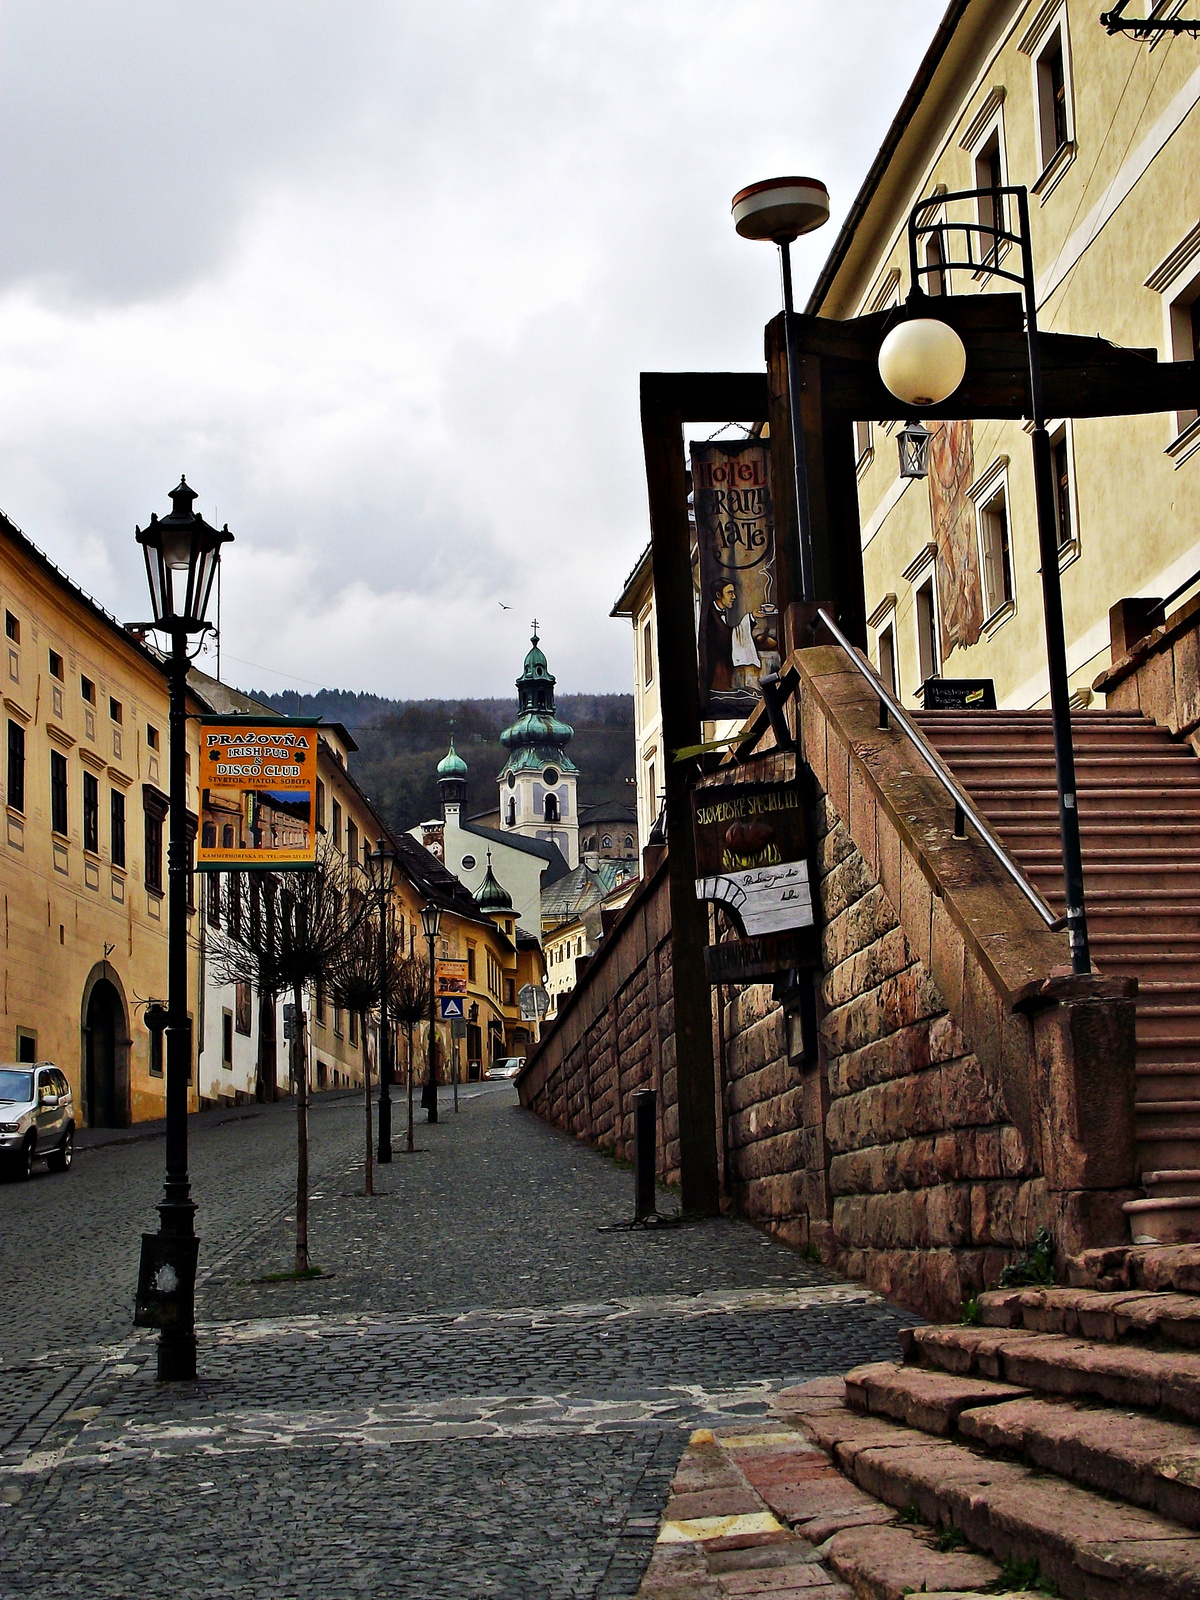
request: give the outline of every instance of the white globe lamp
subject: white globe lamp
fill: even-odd
[[[956,330],[935,318],[915,318],[901,323],[886,336],[879,351],[878,366],[883,383],[894,396],[917,409],[939,405],[961,385],[966,369],[966,349]]]

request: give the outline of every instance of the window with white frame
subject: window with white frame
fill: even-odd
[[[932,568],[926,580],[917,587],[914,593],[914,608],[919,668],[922,684],[940,674],[940,658],[935,583],[935,575]]]
[[[1014,604],[1014,591],[1006,457],[993,464],[969,491],[975,506],[979,553],[984,597],[985,624],[1008,612]]]
[[[1003,107],[1006,91],[1003,86],[995,86],[990,91],[960,140],[960,146],[971,156],[975,189],[986,190],[1002,188],[1007,182],[1007,166],[1004,132]],[[978,223],[984,227],[1004,229],[1007,225],[1003,200],[998,203],[990,194],[981,194],[976,203]],[[986,235],[979,242],[978,248],[983,264],[997,258],[995,243]]]
[[[1071,434],[1069,424],[1065,422],[1050,430],[1051,463],[1054,488],[1054,503],[1057,546],[1061,560],[1078,550],[1078,524]]]
[[[861,468],[868,464],[873,455],[873,426],[871,422],[861,420],[854,423],[856,465]]]
[[[1200,359],[1200,224],[1197,224],[1152,272],[1146,280],[1146,286],[1162,296],[1166,353],[1170,360],[1189,361]],[[1200,447],[1200,418],[1196,409],[1190,408],[1174,413],[1174,442],[1167,447],[1178,467]]]
[[[1037,143],[1041,174],[1033,188],[1044,200],[1070,161],[1074,150],[1075,128],[1067,6],[1065,1],[1057,6],[1043,4],[1017,47],[1030,59],[1033,79]]]
[[[886,688],[894,695],[898,694],[898,683],[894,615],[878,632],[877,640],[879,675]]]

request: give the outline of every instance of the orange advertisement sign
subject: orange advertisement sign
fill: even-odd
[[[199,870],[216,871],[238,869],[297,870],[316,864],[315,792],[317,777],[318,726],[314,719],[211,717],[201,719],[200,826],[196,865]]]

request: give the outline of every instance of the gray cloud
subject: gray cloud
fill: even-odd
[[[565,687],[626,687],[629,641],[606,613],[647,532],[636,395],[640,369],[758,365],[763,324],[779,304],[772,252],[735,238],[728,200],[744,181],[798,167],[827,178],[838,210],[846,207],[937,19],[938,0],[863,0],[840,31],[817,0],[634,4],[632,0],[442,0],[441,4],[106,0],[8,0],[0,13],[0,195],[7,220],[0,246],[0,504],[101,598],[127,616],[145,610],[133,533],[183,469],[238,536],[225,568],[226,653],[308,679],[402,694],[507,692],[535,611]],[[832,228],[798,246],[798,280],[809,282],[832,240]]]

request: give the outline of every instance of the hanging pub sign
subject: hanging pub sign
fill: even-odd
[[[760,676],[778,670],[781,662],[779,597],[776,591],[774,518],[767,442],[755,437],[737,441],[695,443],[691,444],[692,487],[699,561],[700,603],[698,637],[701,715],[710,719],[745,718],[758,704]]]
[[[200,830],[196,864],[198,870],[216,871],[248,869],[294,870],[314,867],[316,852],[315,797],[317,778],[318,720],[231,716],[200,718]]]
[[[815,921],[808,856],[808,833],[803,797],[799,786],[761,783],[702,788],[692,792],[698,898],[723,905],[732,916],[743,942],[718,945],[705,953],[711,981],[748,981],[751,969],[757,978],[816,961]]]
[[[436,988],[439,996],[459,996],[468,994],[468,959],[440,958],[436,963]]]

